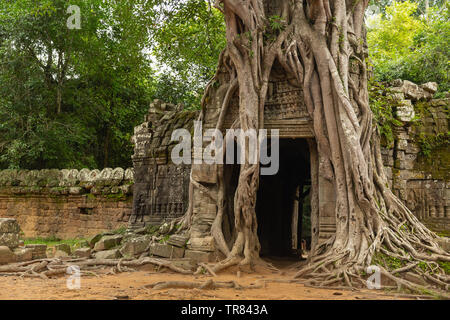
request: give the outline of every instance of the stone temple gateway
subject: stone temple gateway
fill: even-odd
[[[264,111],[264,129],[279,129],[280,163],[278,174],[271,176],[261,176],[256,205],[261,255],[282,256],[300,252],[301,242],[320,244],[335,232],[335,201],[333,184],[319,175],[311,174],[319,170],[320,158],[313,133],[311,120],[305,106],[302,89],[294,86],[281,69],[273,68]],[[192,225],[187,241],[187,251],[209,253],[217,251],[210,232],[217,213],[217,202],[213,196],[218,194],[216,165],[174,165],[170,159],[171,150],[176,143],[170,140],[174,129],[184,128],[193,133],[194,120],[202,119],[203,130],[214,129],[218,121],[221,105],[220,101],[208,101],[199,119],[200,111],[188,111],[176,106],[155,100],[152,104],[143,124],[135,128],[134,142],[136,151],[133,157],[135,176],[133,211],[129,224],[131,228],[138,228],[148,224],[158,224],[169,219],[183,216],[189,205],[190,176],[203,187],[192,187],[193,204],[192,213]],[[448,161],[444,161],[440,173],[418,165],[420,149],[414,138],[422,131],[434,134],[448,131],[448,120],[445,112],[448,108],[448,99],[430,100],[434,89],[429,83],[419,86],[406,81],[394,83],[392,96],[400,102],[395,113],[404,126],[394,128],[394,147],[382,149],[384,163],[393,191],[403,200],[416,216],[436,231],[448,230],[450,222],[450,202],[448,172]],[[232,239],[234,222],[233,211],[233,197],[239,174],[239,165],[226,164],[224,172],[225,190],[224,237],[228,240]],[[238,116],[238,97],[235,92],[223,122],[223,135],[226,129],[232,128]],[[416,127],[411,123],[415,115],[414,108],[419,103],[429,103],[428,113],[423,120],[426,126]],[[311,193],[312,177],[319,177],[315,183],[316,193]],[[316,197],[317,206],[311,209],[311,196]],[[225,70],[220,76],[228,77]]]

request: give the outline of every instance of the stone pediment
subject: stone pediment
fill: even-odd
[[[312,129],[312,121],[305,106],[303,95],[303,90],[293,85],[288,80],[283,80],[271,79],[268,89],[264,112],[264,128],[269,130],[276,129],[280,129],[280,137],[291,138],[309,138],[314,137]],[[225,129],[230,128],[238,116],[239,112],[238,106],[239,100],[237,92],[232,100],[228,111],[225,118],[224,125]],[[213,128],[218,118],[219,110],[212,107],[212,105],[208,105],[206,112],[206,120],[205,127],[209,128]]]

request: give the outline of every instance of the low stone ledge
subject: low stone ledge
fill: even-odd
[[[80,195],[88,193],[92,193],[104,195],[113,194],[121,194],[128,195],[132,194],[132,186],[134,183],[134,172],[132,168],[125,169],[121,168],[106,168],[100,171],[96,169],[92,170],[86,169],[76,170],[78,169],[67,169],[57,170],[53,169],[35,170],[17,170],[9,169],[0,171],[0,193],[9,194],[35,194],[72,195]]]

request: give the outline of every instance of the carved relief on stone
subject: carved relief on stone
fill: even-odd
[[[309,117],[303,98],[303,94],[302,90],[293,86],[287,81],[273,81],[269,83],[268,94],[265,105],[264,116],[266,120],[276,119],[284,119],[305,118]]]

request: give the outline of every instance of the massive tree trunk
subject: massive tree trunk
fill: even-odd
[[[239,90],[239,121],[234,125],[244,130],[264,127],[263,111],[271,70],[276,60],[283,68],[287,76],[295,78],[298,86],[303,87],[305,103],[312,119],[320,162],[316,173],[333,183],[336,196],[336,234],[329,241],[314,247],[308,265],[300,270],[298,276],[320,285],[341,283],[352,287],[362,280],[361,275],[370,264],[376,252],[408,263],[407,271],[419,273],[442,289],[448,289],[449,279],[436,262],[450,260],[450,255],[441,249],[436,241],[437,236],[422,225],[400,200],[389,189],[381,158],[378,134],[368,103],[364,15],[369,0],[309,0],[305,1],[279,0],[219,0],[216,5],[224,14],[227,28],[227,47],[220,57],[219,67],[226,66],[230,74],[229,88],[221,93],[222,107],[217,127],[222,130],[223,118],[234,90]],[[245,163],[241,165],[239,180],[234,200],[235,240],[230,249],[224,239],[222,225],[224,195],[223,188],[223,166],[219,166],[218,182],[218,213],[211,232],[218,246],[227,258],[215,266],[217,270],[236,264],[244,265],[259,262],[259,246],[255,208],[259,176],[259,165],[250,164],[247,153]],[[421,291],[418,285],[390,274],[391,270],[382,269],[382,273],[394,282],[412,290]],[[206,89],[205,98],[213,92],[210,85]],[[192,212],[190,208],[185,221],[189,221]],[[350,66],[358,72],[350,73]],[[201,187],[194,180],[193,186]],[[425,268],[417,267],[422,262]]]

